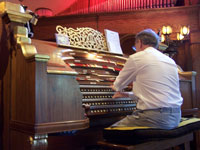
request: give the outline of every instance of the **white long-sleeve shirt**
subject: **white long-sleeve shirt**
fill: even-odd
[[[180,92],[179,85],[179,81],[178,70],[175,62],[170,58],[152,47],[149,47],[144,50],[131,55],[120,72],[114,83],[114,87],[116,91],[120,91],[132,82],[133,84],[133,92],[139,99],[137,104],[137,108],[142,110],[166,107],[177,107],[181,106],[183,99]]]

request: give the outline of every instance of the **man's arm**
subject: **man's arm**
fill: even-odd
[[[136,80],[137,70],[136,65],[133,59],[134,58],[129,57],[129,58],[125,64],[123,68],[120,72],[115,81],[113,85],[113,89],[116,91],[120,91],[124,88],[129,84]]]

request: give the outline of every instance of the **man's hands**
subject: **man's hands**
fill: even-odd
[[[129,97],[129,94],[127,93],[117,91],[113,96],[112,98],[118,98],[125,97]]]
[[[117,90],[115,88],[114,85],[109,86],[115,91]]]
[[[116,90],[114,86],[115,85],[111,85],[111,88],[115,91],[116,91],[115,93],[112,98],[118,98],[125,97],[129,97],[129,94],[124,92],[117,91]]]

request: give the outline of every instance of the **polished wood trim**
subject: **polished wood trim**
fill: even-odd
[[[35,61],[36,60],[37,61],[41,61],[46,62],[51,58],[47,55],[40,54],[37,54],[33,55],[27,58],[28,61]]]
[[[52,74],[58,74],[71,75],[77,75],[78,73],[74,71],[68,71],[54,70],[47,70],[47,73]]]
[[[186,71],[184,72],[179,72],[179,76],[180,74],[181,76],[186,78],[190,80],[191,80],[192,75],[193,76],[196,76],[197,73],[194,71]]]
[[[47,123],[33,124],[17,121],[12,120],[11,122],[10,120],[10,127],[13,129],[24,132],[37,134],[38,132],[39,134],[46,133],[52,133],[66,131],[71,130],[75,130],[84,129],[89,127],[89,119],[87,118],[83,120],[74,120],[58,122],[51,122]]]

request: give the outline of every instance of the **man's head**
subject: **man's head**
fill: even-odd
[[[141,51],[145,49],[146,48],[152,46],[150,47],[158,48],[158,46],[160,42],[160,37],[151,29],[146,29],[140,32],[136,35],[136,41],[135,43],[136,51]]]

